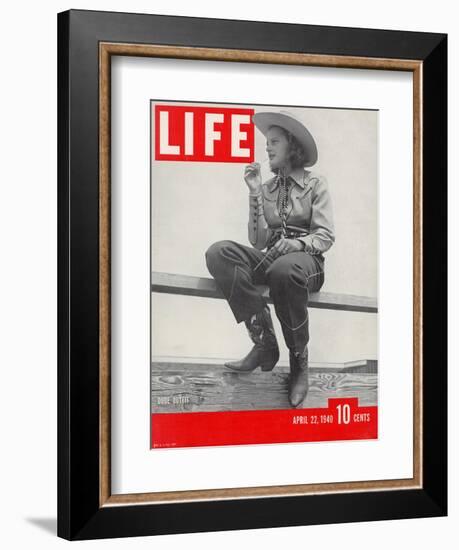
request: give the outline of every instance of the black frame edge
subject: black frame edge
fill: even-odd
[[[73,540],[191,533],[286,527],[327,524],[365,522],[437,517],[445,514],[426,492],[419,489],[394,491],[378,491],[365,493],[361,498],[356,494],[352,493],[238,500],[197,502],[184,504],[159,504],[102,508],[80,531]]]
[[[129,43],[150,43],[181,46],[211,47],[248,50],[258,50],[257,41],[269,42],[269,50],[284,52],[306,51],[313,54],[352,56],[361,56],[364,49],[368,51],[366,57],[374,57],[413,60],[427,58],[437,45],[446,35],[442,33],[343,27],[333,26],[223,19],[212,18],[88,10],[72,10],[68,11],[74,26],[94,37],[103,31],[105,35],[101,40]],[[235,26],[239,27],[239,33],[236,38],[234,31]]]
[[[447,379],[447,261],[447,119],[447,36],[444,34],[435,48],[423,63],[423,189],[424,196],[423,209],[423,251],[424,255],[423,276],[424,281],[423,298],[423,308],[426,313],[423,318],[423,356],[424,372],[423,398],[424,414],[423,431],[425,435],[423,449],[424,472],[423,485],[426,491],[441,510],[441,515],[447,515]],[[443,396],[443,401],[438,400],[438,396]],[[445,368],[434,368],[438,365]]]
[[[57,356],[58,360],[57,383],[57,405],[58,409],[57,428],[58,439],[57,460],[58,469],[57,476],[57,532],[58,536],[69,539],[70,535],[70,520],[71,516],[70,499],[70,435],[69,426],[70,422],[69,409],[69,342],[68,338],[70,321],[69,298],[69,208],[69,127],[70,123],[69,114],[70,107],[69,102],[69,12],[58,13],[58,34],[57,38],[58,52],[58,66],[57,83],[58,87],[57,126],[57,167],[58,183],[57,192],[58,208],[57,229],[58,271],[57,275],[58,285],[58,297]]]

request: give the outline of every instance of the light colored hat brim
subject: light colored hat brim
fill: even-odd
[[[307,160],[304,166],[308,167],[314,165],[317,161],[318,156],[317,147],[314,139],[304,124],[288,113],[278,112],[261,112],[253,115],[252,120],[256,127],[266,136],[268,130],[272,125],[281,127],[294,135],[307,153]]]

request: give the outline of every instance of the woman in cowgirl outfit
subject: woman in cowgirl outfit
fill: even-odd
[[[294,408],[303,403],[308,391],[308,352],[309,330],[308,305],[309,293],[318,291],[324,283],[324,254],[335,241],[332,206],[327,183],[323,177],[306,169],[317,162],[317,150],[315,142],[307,127],[290,112],[260,112],[253,116],[253,122],[266,138],[266,149],[274,177],[262,184],[259,163],[252,163],[245,168],[244,178],[249,190],[249,211],[248,236],[253,248],[230,240],[215,241],[206,252],[207,267],[227,300],[237,322],[244,321],[254,346],[244,358],[238,361],[224,363],[227,367],[240,372],[251,371],[259,367],[264,371],[272,371],[279,358],[279,350],[268,304],[255,285],[268,284],[276,315],[280,321],[285,341],[290,353],[289,401]]]

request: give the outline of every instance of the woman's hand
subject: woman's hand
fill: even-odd
[[[245,167],[244,175],[244,179],[246,183],[249,188],[251,193],[258,193],[261,189],[262,182],[260,170],[260,164],[255,162],[250,164]]]
[[[292,252],[303,251],[303,244],[296,239],[285,238],[280,238],[271,249],[270,252],[273,256],[274,259],[282,255]]]

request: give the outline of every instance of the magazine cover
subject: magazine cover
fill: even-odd
[[[378,439],[378,111],[284,105],[256,105],[154,100],[150,102],[151,132],[151,449],[168,448]]]

